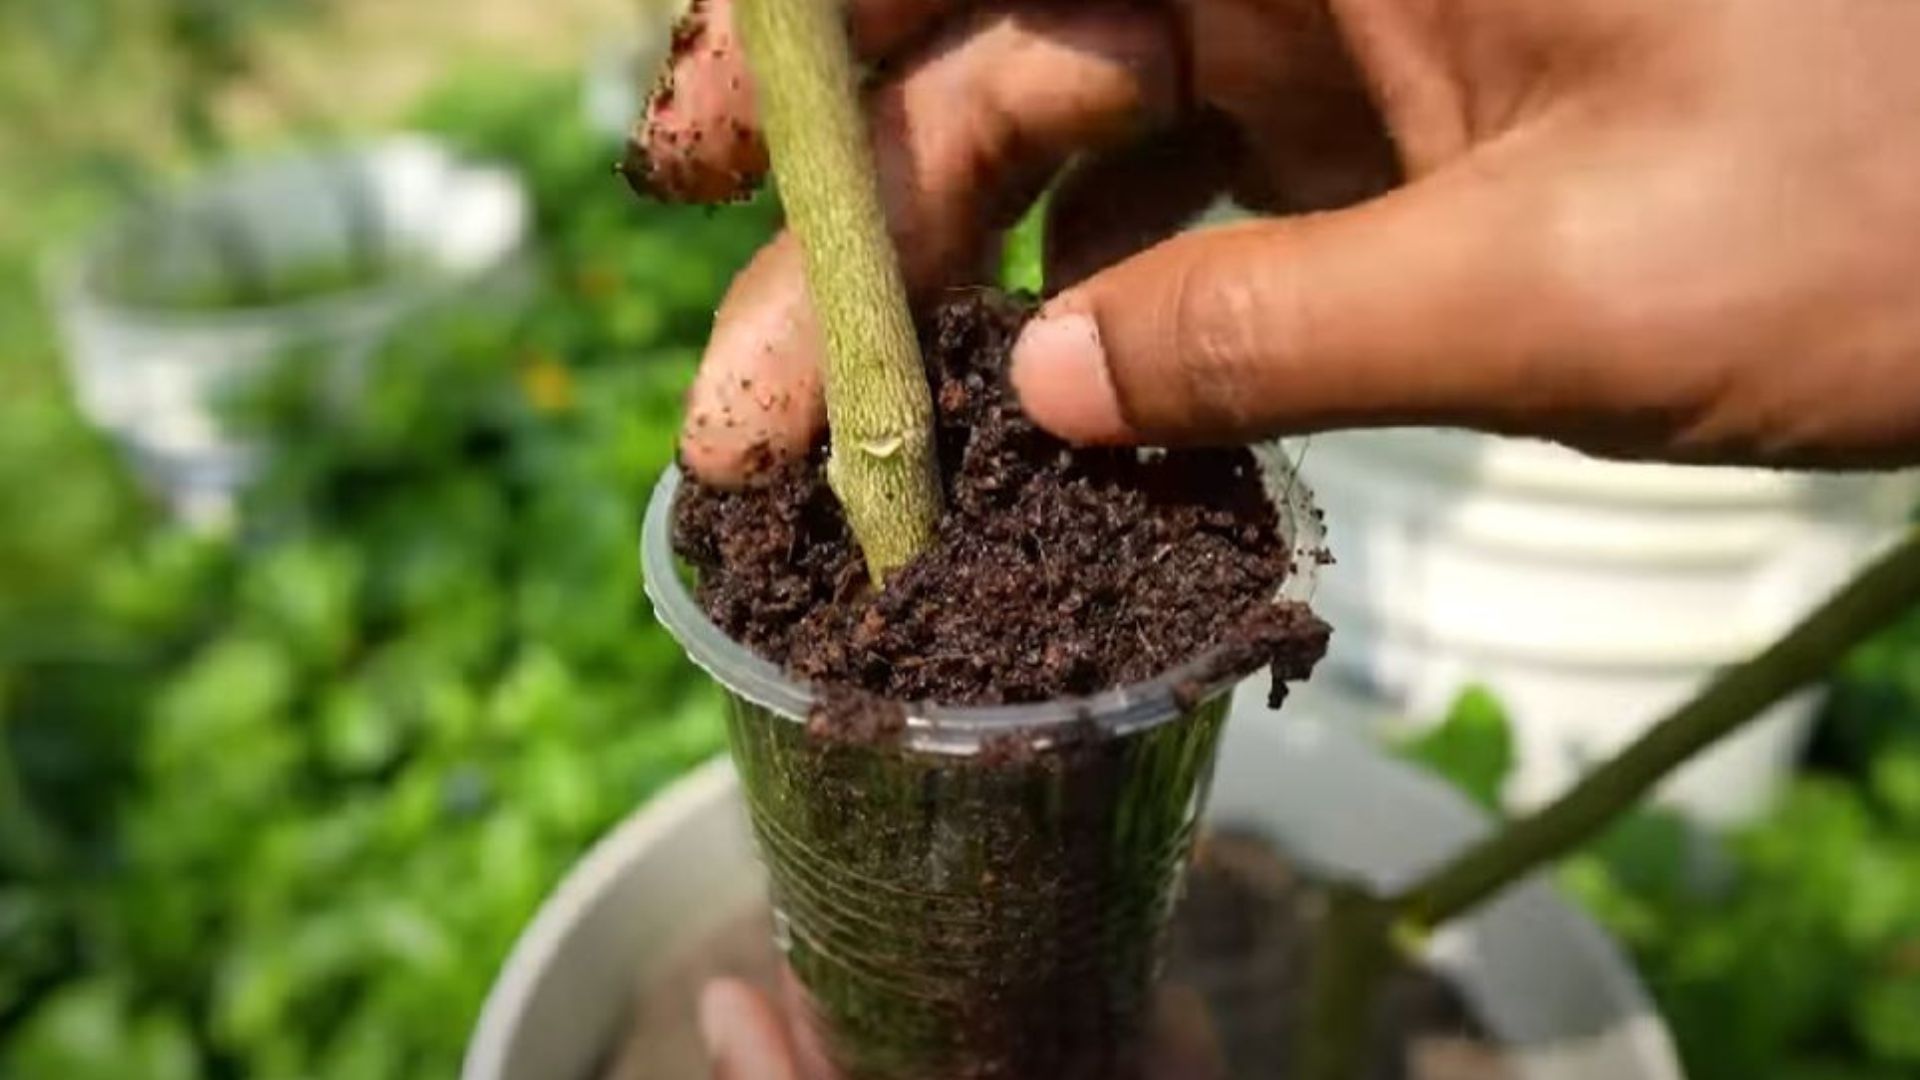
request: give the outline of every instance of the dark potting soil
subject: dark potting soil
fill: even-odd
[[[1223,1080],[1285,1080],[1303,999],[1319,899],[1265,843],[1233,835],[1202,839],[1173,923],[1167,981],[1174,994],[1199,996],[1204,1033],[1224,1067]],[[697,1030],[696,1001],[703,985],[722,975],[746,980],[772,995],[778,982],[778,955],[772,946],[767,908],[761,906],[728,920],[718,931],[688,945],[665,972],[640,988],[631,1025],[602,1080],[685,1080],[706,1075],[707,1063]],[[1453,987],[1428,971],[1409,968],[1394,973],[1379,1002],[1368,1080],[1502,1080],[1513,1075],[1502,1054]]]
[[[1206,654],[1221,678],[1272,665],[1277,689],[1306,674],[1325,648],[1328,628],[1303,606],[1272,600],[1293,561],[1252,453],[1236,448],[1143,453],[1130,449],[1072,449],[1022,415],[1005,377],[1010,347],[1032,307],[993,292],[969,291],[947,302],[928,323],[922,342],[937,411],[937,443],[947,497],[936,545],[874,591],[824,475],[824,449],[804,461],[773,468],[749,491],[727,492],[688,481],[676,506],[674,546],[699,572],[699,601],[721,630],[819,686],[856,688],[889,700],[964,704],[1020,703],[1074,697],[1157,677]]]

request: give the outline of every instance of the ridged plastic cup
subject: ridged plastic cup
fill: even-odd
[[[797,982],[810,1043],[848,1080],[1127,1077],[1136,1061],[1168,919],[1205,802],[1232,684],[1195,682],[1206,657],[1151,681],[1084,698],[1027,705],[961,708],[907,704],[905,729],[889,740],[848,741],[809,731],[815,691],[723,634],[700,610],[670,544],[670,515],[681,476],[671,470],[654,490],[643,528],[643,572],[656,616],[727,693],[730,746],[771,885],[777,941]],[[1256,449],[1296,567],[1279,592],[1284,599],[1309,600],[1323,543],[1318,512],[1277,446]]]

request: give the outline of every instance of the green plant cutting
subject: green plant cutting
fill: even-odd
[[[805,255],[810,295],[826,336],[825,392],[832,442],[828,474],[876,582],[930,545],[939,512],[941,487],[934,455],[932,407],[906,294],[882,213],[865,132],[855,101],[852,62],[836,10],[829,4],[747,0],[736,7],[743,39],[758,75],[757,93],[782,203]]]

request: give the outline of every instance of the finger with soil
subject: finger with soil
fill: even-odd
[[[767,151],[757,126],[748,67],[733,21],[731,0],[694,0],[675,27],[667,59],[643,113],[633,129],[619,170],[638,194],[670,201],[712,204],[742,198],[756,189],[768,169]]]
[[[913,301],[923,304],[949,286],[981,280],[998,231],[1010,225],[1064,163],[1083,150],[1121,143],[1170,118],[1178,104],[1173,45],[1164,19],[1131,5],[1090,4],[1032,12],[980,11],[943,30],[896,76],[875,86],[867,98],[877,166],[891,231]],[[722,308],[689,404],[682,449],[688,468],[712,484],[738,485],[805,447],[824,416],[817,402],[820,334],[807,303],[798,254],[781,238],[738,277]],[[658,166],[654,176],[712,177]]]
[[[746,197],[762,182],[769,164],[755,105],[751,73],[735,28],[733,0],[694,0],[675,25],[667,57],[641,117],[633,128],[620,170],[639,194],[671,201],[712,204]],[[928,34],[942,19],[962,6],[961,0],[851,0],[846,11],[853,49],[863,61],[884,58]]]

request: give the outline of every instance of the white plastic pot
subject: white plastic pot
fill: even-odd
[[[592,850],[548,900],[515,947],[483,1008],[463,1069],[463,1080],[591,1080],[625,1032],[639,988],[672,965],[677,953],[761,900],[764,888],[730,764],[717,759],[642,808]],[[1217,766],[1209,820],[1262,833],[1305,867],[1393,885],[1432,865],[1485,828],[1481,815],[1439,780],[1382,757],[1320,718],[1345,707],[1311,684],[1297,691],[1284,719],[1263,709],[1251,695],[1238,701]],[[1678,1080],[1681,1074],[1665,1029],[1619,952],[1599,929],[1541,883],[1531,882],[1444,930],[1431,943],[1431,963],[1454,979],[1488,1027],[1511,1047],[1524,1080]]]
[[[465,162],[428,139],[402,136],[348,148],[302,151],[237,163],[201,177],[190,186],[129,213],[53,263],[48,279],[73,384],[84,414],[121,444],[145,479],[182,518],[201,524],[218,523],[255,464],[255,452],[224,429],[218,403],[235,387],[290,359],[325,365],[321,383],[350,403],[361,365],[402,320],[435,300],[508,279],[529,234],[529,197],[509,170]],[[396,273],[363,286],[279,304],[198,309],[168,304],[166,296],[184,296],[235,277],[237,249],[248,271],[265,282],[331,260],[341,264],[377,243]]]
[[[1433,719],[1466,684],[1486,684],[1506,703],[1515,723],[1520,761],[1507,797],[1519,805],[1539,803],[1692,694],[1715,670],[1753,653],[1818,603],[1883,542],[1909,504],[1911,485],[1886,478],[1604,462],[1549,444],[1455,432],[1409,430],[1316,435],[1301,470],[1320,494],[1340,563],[1324,571],[1316,605],[1338,630],[1324,673],[1356,683],[1385,702],[1382,714]],[[1663,799],[1711,823],[1737,822],[1763,809],[1802,747],[1816,701],[1805,694],[1685,769],[1664,791]]]

